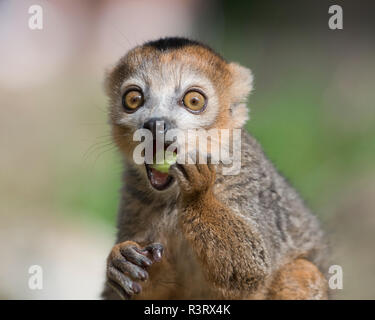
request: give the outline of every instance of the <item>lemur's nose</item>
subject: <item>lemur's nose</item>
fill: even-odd
[[[151,119],[144,123],[143,128],[150,130],[152,132],[154,139],[156,138],[157,134],[162,135],[166,133],[170,128],[170,122],[165,118],[151,118]]]

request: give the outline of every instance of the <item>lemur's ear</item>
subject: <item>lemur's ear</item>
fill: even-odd
[[[114,94],[114,85],[117,67],[115,66],[110,66],[112,67],[108,67],[105,71],[105,79],[103,85],[105,92],[108,97],[112,97]]]
[[[243,126],[249,118],[248,111],[246,104],[248,95],[252,91],[253,87],[253,77],[252,73],[249,69],[242,66],[236,63],[229,63],[229,67],[233,77],[233,80],[231,88],[232,99],[231,104],[231,112],[233,119],[235,128],[239,128]]]
[[[123,80],[125,77],[126,73],[124,65],[124,63],[121,58],[120,62],[115,65],[107,67],[105,71],[105,79],[103,84],[104,86],[105,94],[112,99],[116,99],[120,93],[121,87]]]

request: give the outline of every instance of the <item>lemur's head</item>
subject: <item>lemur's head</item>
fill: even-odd
[[[164,130],[175,129],[180,130],[222,128],[230,129],[242,127],[248,118],[248,111],[246,105],[246,98],[252,88],[252,76],[250,70],[235,63],[229,63],[210,48],[198,42],[182,38],[164,38],[159,40],[148,42],[129,51],[117,64],[107,77],[106,90],[110,100],[110,119],[113,137],[121,152],[128,158],[132,157],[134,148],[140,143],[133,140],[133,134],[137,129],[144,128],[154,131],[156,121],[164,121]],[[170,184],[171,177],[164,177],[155,172],[154,180],[149,166],[137,166],[149,178],[154,189],[163,190]]]

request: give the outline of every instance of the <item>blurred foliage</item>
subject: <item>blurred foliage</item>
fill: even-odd
[[[374,170],[375,149],[370,146],[370,141],[375,141],[375,129],[370,132],[345,132],[334,130],[326,120],[319,99],[323,88],[315,87],[311,84],[305,86],[302,80],[296,85],[291,85],[289,81],[279,92],[273,92],[270,98],[264,97],[254,98],[254,108],[252,114],[252,120],[248,123],[247,128],[261,143],[266,153],[273,161],[278,169],[290,180],[313,207],[319,207],[329,201],[344,184],[349,184],[352,179]]]
[[[63,183],[59,185],[57,192],[57,201],[64,206],[67,210],[63,210],[68,214],[80,214],[82,218],[93,219],[97,219],[113,225],[116,218],[119,201],[121,174],[119,158],[115,152],[109,151],[103,159],[92,160],[96,162],[90,170],[84,170],[68,176],[67,179],[62,179]],[[96,154],[95,157],[101,157]]]

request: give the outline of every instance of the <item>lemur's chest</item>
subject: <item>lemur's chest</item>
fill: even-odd
[[[178,209],[171,210],[167,210],[161,213],[159,221],[156,223],[154,222],[153,242],[158,242],[163,244],[165,250],[163,260],[159,266],[155,266],[158,270],[156,279],[154,278],[153,283],[145,293],[147,293],[153,296],[156,292],[164,296],[161,298],[182,299],[197,299],[218,298],[217,293],[210,289],[203,275],[201,267],[188,241],[183,236],[178,224]]]

